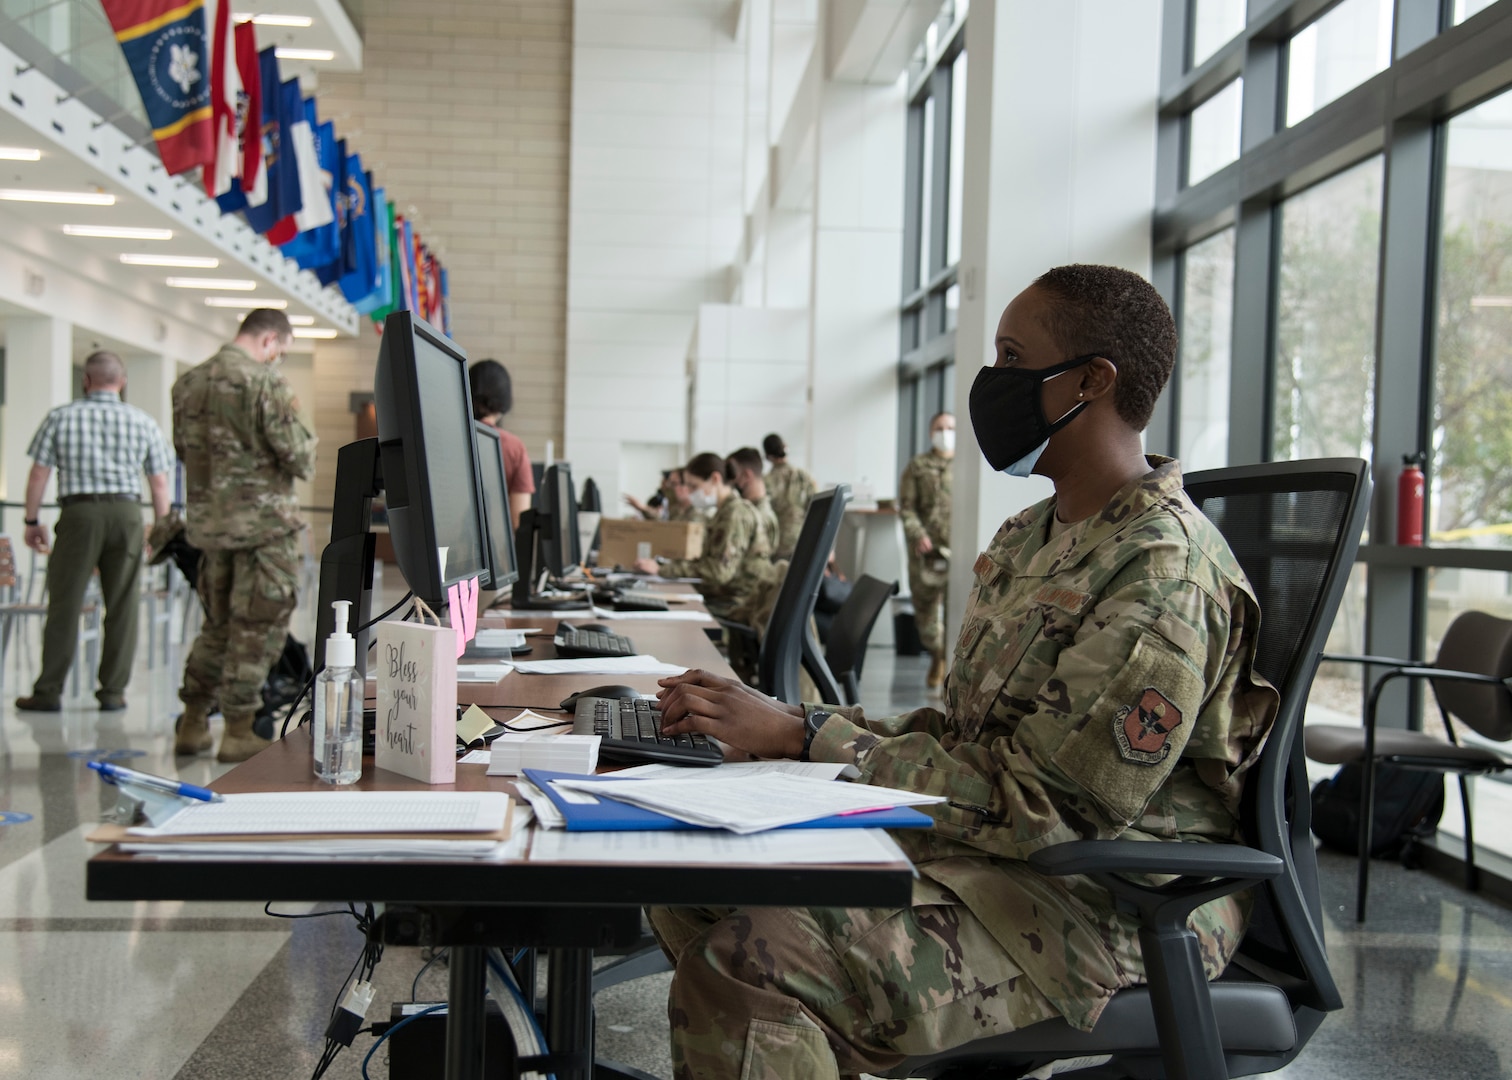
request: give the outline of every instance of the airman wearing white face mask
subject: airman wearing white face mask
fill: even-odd
[[[945,671],[945,648],[943,626],[943,607],[949,574],[952,463],[955,449],[955,421],[952,415],[942,411],[930,421],[930,451],[911,459],[900,480],[898,504],[907,542],[910,590],[921,642],[932,658],[927,683],[932,689],[941,685]]]

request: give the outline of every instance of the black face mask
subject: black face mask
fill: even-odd
[[[1033,370],[1011,367],[985,367],[980,370],[970,391],[969,406],[974,433],[985,458],[994,470],[1017,476],[1028,476],[1051,436],[1065,426],[1091,403],[1083,400],[1052,424],[1043,412],[1041,389],[1043,383],[1069,370],[1089,362],[1101,354],[1088,354],[1042,369]]]

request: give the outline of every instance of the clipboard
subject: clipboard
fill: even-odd
[[[562,814],[566,831],[669,831],[674,830],[720,832],[724,830],[693,824],[656,812],[608,798],[602,798],[593,803],[574,802],[558,791],[551,781],[558,779],[589,780],[605,783],[636,783],[636,779],[618,779],[612,774],[589,776],[525,768],[523,775],[545,794]],[[935,823],[931,817],[911,807],[897,807],[864,813],[829,816],[781,827],[789,829],[842,828],[930,828]]]

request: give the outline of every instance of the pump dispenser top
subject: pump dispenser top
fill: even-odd
[[[355,667],[356,645],[354,637],[347,631],[351,602],[346,600],[332,601],[334,617],[334,629],[327,639],[325,653],[326,668],[331,669]]]

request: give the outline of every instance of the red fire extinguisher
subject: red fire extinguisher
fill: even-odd
[[[1426,455],[1418,453],[1403,456],[1403,467],[1399,476],[1397,498],[1397,545],[1422,547],[1424,538],[1424,515],[1425,479],[1421,466],[1426,460]]]

